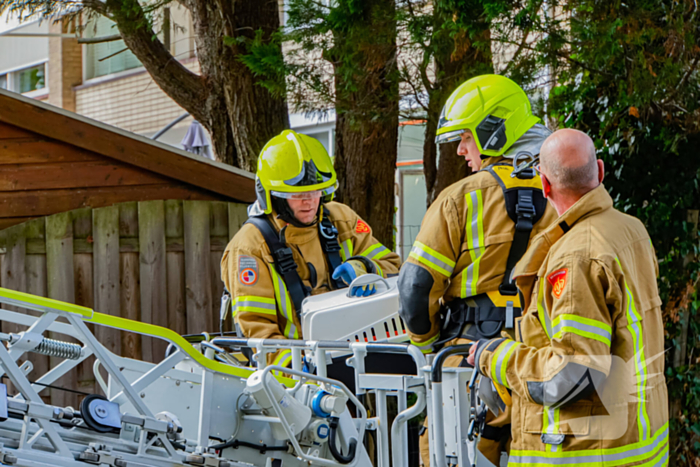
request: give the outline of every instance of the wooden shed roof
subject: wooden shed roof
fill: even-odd
[[[173,147],[18,94],[0,89],[0,173],[5,171],[0,184],[0,218],[21,217],[9,207],[13,196],[26,196],[34,189],[34,198],[41,204],[41,197],[51,197],[51,189],[72,190],[102,190],[101,194],[84,195],[83,204],[92,207],[126,201],[140,201],[137,186],[150,190],[145,199],[166,199],[181,191],[184,199],[215,199],[249,203],[255,199],[253,174]],[[111,191],[104,186],[86,184],[85,180],[102,176],[105,180],[121,169],[119,182],[115,182],[113,176],[109,184],[114,189],[130,184],[132,194],[126,195],[124,190],[112,201],[106,192]],[[24,217],[35,217],[55,213],[59,206],[23,213]],[[68,177],[56,180],[61,169],[65,174],[71,173],[75,182],[71,184]],[[73,202],[64,204],[66,210],[82,207]],[[11,178],[12,170],[19,171],[19,182]],[[13,224],[0,221],[0,228]],[[23,144],[23,150],[17,150]]]

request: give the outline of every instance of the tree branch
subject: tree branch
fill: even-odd
[[[122,37],[119,33],[114,35],[104,36],[100,37],[88,38],[78,38],[78,43],[83,44],[92,44],[108,42],[122,40]]]
[[[206,116],[202,107],[208,93],[204,78],[190,71],[174,58],[154,33],[140,5],[137,0],[113,0],[108,3],[103,3],[97,0],[88,0],[85,4],[102,14],[107,13],[115,21],[125,43],[140,61],[160,88],[177,103],[199,120],[206,121]]]

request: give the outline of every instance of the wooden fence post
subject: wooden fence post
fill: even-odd
[[[120,315],[120,302],[119,279],[120,272],[119,251],[119,210],[118,205],[104,208],[93,209],[93,261],[95,310],[101,313],[118,316]],[[95,330],[96,337],[105,348],[117,355],[121,355],[121,345],[120,332],[99,325]]]
[[[185,334],[187,330],[187,322],[185,284],[185,268],[183,214],[182,201],[174,200],[164,201],[165,214],[166,258],[167,305],[168,323],[170,328],[179,334]],[[179,248],[174,247],[179,244]]]
[[[47,285],[48,297],[75,304],[73,249],[73,229],[71,211],[50,216],[45,217],[47,278]],[[53,405],[64,406],[70,405],[77,408],[77,399],[75,395],[51,389],[51,401]],[[54,383],[58,387],[75,388],[77,384],[77,372],[72,371]],[[51,358],[51,366],[57,364],[58,359]],[[52,336],[59,339],[65,340],[65,336]]]
[[[119,255],[120,307],[121,317],[141,322],[141,299],[139,253],[138,239],[139,233],[138,202],[119,203],[119,242],[120,250]],[[137,359],[144,359],[142,350],[145,338],[139,334],[121,331],[122,356]]]
[[[213,320],[211,314],[212,309],[210,257],[210,224],[209,203],[201,201],[183,201],[183,210],[185,255],[185,271],[187,318],[187,333],[196,333],[215,330],[210,328]]]
[[[141,282],[141,319],[145,322],[168,327],[168,317],[166,271],[165,213],[164,201],[138,202],[140,272]],[[144,360],[155,362],[162,360],[167,344],[164,340],[157,339],[150,339],[150,345],[143,347]]]
[[[73,252],[75,303],[90,308],[94,308],[93,259],[92,218],[92,208],[82,208],[71,211],[73,224]],[[77,382],[79,390],[91,394],[99,392],[93,372],[94,356],[91,356],[77,367]],[[88,324],[89,329],[94,332],[94,325]]]
[[[44,219],[36,219],[25,223],[25,235],[27,239],[27,244],[25,261],[26,283],[26,292],[40,296],[47,296],[46,253],[45,223]],[[49,357],[37,354],[33,354],[31,360],[34,366],[34,371],[31,375],[41,375],[49,370]],[[50,403],[51,399],[50,390],[45,390],[41,394],[45,402]]]

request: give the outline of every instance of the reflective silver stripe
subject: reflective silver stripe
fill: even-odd
[[[558,323],[553,326],[553,337],[557,337],[556,336],[562,328],[573,328],[583,332],[597,335],[603,338],[607,341],[608,345],[610,345],[612,336],[610,332],[608,331],[592,325],[586,324],[571,320],[565,319],[560,319]]]
[[[352,256],[352,249],[351,240],[349,239],[341,243],[341,247],[342,249],[341,254],[343,261],[345,261]]]
[[[270,269],[276,286],[275,291],[277,296],[277,300],[280,306],[280,310],[285,318],[287,322],[284,332],[287,337],[291,339],[295,339],[299,337],[290,312],[291,305],[285,284],[280,275],[271,267]]]
[[[479,274],[480,260],[483,253],[483,249],[479,247],[476,251],[476,259],[465,269],[463,273],[465,277],[462,289],[461,298],[467,298],[476,295],[476,289],[479,278]]]
[[[364,256],[369,259],[371,259],[383,252],[389,252],[388,248],[387,248],[381,244],[377,244],[378,246],[368,253],[366,254],[363,253],[362,256]]]
[[[422,258],[433,265],[437,267],[439,272],[445,271],[447,276],[451,275],[454,269],[454,267],[437,258],[431,254],[425,251],[418,246],[414,245],[411,251],[412,254],[421,258]],[[440,271],[441,268],[444,271]]]
[[[516,345],[516,341],[511,341],[505,343],[501,348],[497,349],[498,355],[495,367],[495,373],[491,372],[496,378],[497,382],[503,386],[508,387],[507,381],[504,381],[501,375],[505,373],[503,372],[506,369],[502,367],[505,361],[511,348]]]
[[[477,190],[469,193],[471,200],[471,205],[473,209],[471,209],[472,216],[471,217],[472,249],[477,249],[482,247],[483,245],[480,244],[479,231],[479,221],[482,213],[480,212],[479,205],[479,196],[477,196],[481,193]]]
[[[271,310],[277,310],[275,304],[267,303],[259,301],[249,300],[243,300],[235,303],[234,310],[245,307],[253,307],[266,309]]]
[[[545,412],[546,411],[548,419],[548,423],[546,433],[551,434],[558,434],[558,415],[557,409],[550,407],[544,407]],[[549,446],[549,452],[558,452],[558,446],[553,444]]]
[[[600,465],[628,459],[630,464],[645,461],[649,461],[650,457],[658,455],[663,447],[668,441],[668,425],[666,425],[663,430],[659,432],[655,438],[641,443],[634,443],[640,447],[628,449],[621,449],[620,451],[607,454],[586,454],[585,451],[578,451],[576,456],[570,456],[573,452],[563,452],[559,454],[541,455],[534,454],[534,451],[511,451],[511,455],[509,458],[509,465],[514,464],[521,464],[532,465],[536,464],[549,465],[570,465],[574,466],[587,465]],[[520,452],[527,452],[527,454],[519,455]],[[629,459],[637,456],[641,457],[637,459]],[[560,457],[565,455],[568,457]]]

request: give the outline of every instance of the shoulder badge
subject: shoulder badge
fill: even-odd
[[[363,220],[359,219],[356,225],[356,230],[355,228],[356,233],[367,233],[371,232],[369,227]]]
[[[567,267],[553,272],[548,276],[548,280],[552,286],[552,291],[555,297],[559,299],[563,293],[567,282],[567,277],[568,271]]]
[[[254,257],[241,255],[239,256],[238,269],[239,272],[238,277],[240,283],[246,286],[252,286],[257,282],[258,278],[258,268],[257,261]]]

